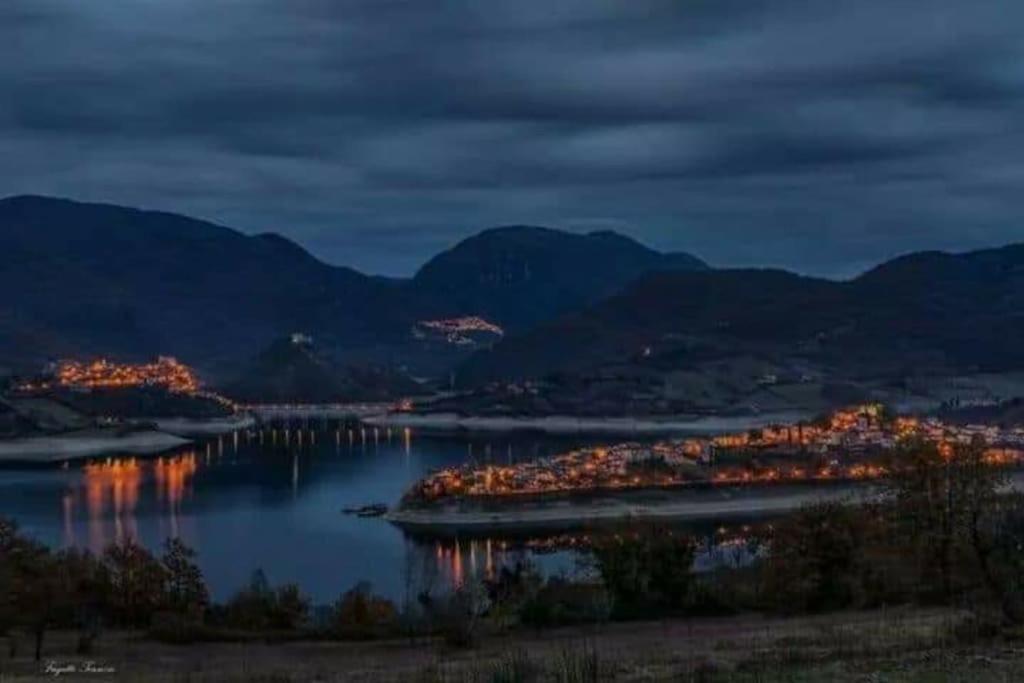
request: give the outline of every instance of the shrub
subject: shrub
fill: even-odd
[[[696,547],[692,537],[677,534],[668,529],[646,528],[637,533],[607,539],[594,545],[593,553],[597,568],[611,598],[615,614],[621,617],[628,617],[678,611],[685,607],[693,581],[692,570]]]
[[[1011,624],[1024,624],[1024,540],[1024,498],[1016,495],[1006,499],[1000,509],[991,512],[986,520],[975,525],[971,541],[981,574],[987,587],[999,606],[1004,620]]]
[[[778,522],[769,533],[769,554],[763,565],[766,595],[773,607],[786,612],[817,611],[847,607],[856,603],[862,593],[866,572],[863,560],[865,549],[865,523],[860,511],[841,504],[829,502],[808,506]]]
[[[196,552],[184,544],[180,539],[173,538],[166,540],[164,556],[160,560],[166,574],[166,602],[169,609],[185,614],[190,614],[200,619],[209,604],[209,592],[200,569],[196,561]]]
[[[310,601],[302,595],[295,584],[287,584],[276,589],[271,587],[264,573],[259,570],[254,573],[249,585],[230,599],[222,608],[213,611],[212,620],[230,628],[249,630],[295,630],[306,623],[310,613]]]
[[[330,621],[330,631],[338,637],[359,639],[381,637],[395,631],[398,624],[398,611],[391,601],[373,594],[371,584],[362,581],[344,594],[333,606]]]
[[[475,646],[479,638],[479,626],[490,605],[486,592],[481,584],[473,582],[459,588],[447,597],[431,602],[429,607],[431,620],[435,629],[449,646],[462,648]]]
[[[524,601],[520,610],[520,620],[523,624],[537,628],[565,625],[606,621],[610,617],[611,605],[608,593],[603,586],[585,583],[572,582],[560,577],[552,577],[533,595]]]
[[[101,560],[105,571],[107,597],[114,620],[121,625],[140,627],[146,627],[154,613],[164,608],[166,601],[167,570],[148,550],[131,540],[107,546]]]
[[[502,566],[493,578],[485,582],[490,604],[490,616],[497,627],[503,628],[509,625],[515,615],[520,615],[525,604],[531,601],[544,584],[544,579],[532,563],[520,561],[514,567]]]

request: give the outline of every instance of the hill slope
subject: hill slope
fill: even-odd
[[[0,201],[0,290],[7,293],[8,302],[0,311],[0,357],[24,361],[49,356],[107,354],[128,356],[172,353],[202,364],[250,354],[291,329],[313,329],[337,342],[347,344],[367,343],[380,334],[399,334],[404,328],[401,300],[392,285],[348,269],[327,266],[288,240],[275,236],[247,236],[225,227],[176,215],[37,197],[16,197]]]
[[[631,281],[644,274],[661,270],[706,270],[706,264],[689,254],[666,254],[655,251],[625,236],[612,232],[598,232],[582,235],[533,226],[510,226],[487,230],[462,242],[432,259],[416,274],[412,284],[418,291],[434,298],[438,314],[472,314],[484,317],[512,330],[520,330],[614,294]]]
[[[238,401],[258,403],[312,403],[383,400],[420,394],[422,389],[409,378],[385,368],[365,366],[347,367],[338,363],[314,347],[311,342],[280,339],[256,356],[236,379],[221,388],[224,394]]]
[[[465,357],[466,351],[426,349],[412,334],[419,321],[455,316],[490,316],[516,329],[603,297],[648,269],[701,266],[693,257],[659,254],[625,237],[608,234],[583,236],[538,228],[514,228],[486,231],[433,260],[412,280],[390,280],[323,263],[292,242],[275,234],[249,236],[219,225],[174,214],[32,196],[0,199],[0,290],[7,298],[0,310],[0,360],[5,365],[33,365],[52,357],[106,355],[132,359],[171,353],[208,371],[237,367],[279,337],[297,330],[312,333],[324,349],[358,351],[353,357],[399,364],[415,360],[436,369]]]
[[[736,270],[659,274],[642,279],[620,293],[584,311],[568,315],[525,334],[510,336],[490,351],[475,354],[460,371],[461,380],[476,384],[496,379],[538,378],[551,373],[595,372],[615,366],[641,366],[665,371],[682,370],[719,359],[755,356],[782,364],[809,366],[840,374],[878,375],[933,370],[999,370],[1024,368],[1024,245],[961,254],[925,253],[895,259],[847,283],[807,278],[780,271]]]

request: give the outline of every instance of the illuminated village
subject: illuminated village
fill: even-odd
[[[405,503],[429,502],[460,498],[513,496],[711,484],[794,483],[804,481],[853,481],[880,478],[887,475],[882,456],[904,440],[918,438],[939,444],[942,449],[979,440],[987,445],[986,458],[994,464],[1011,465],[1024,461],[1024,428],[1006,430],[990,425],[953,426],[932,418],[888,417],[882,405],[870,404],[836,412],[821,423],[772,426],[729,435],[664,441],[652,444],[624,443],[613,446],[578,450],[552,457],[505,466],[489,465],[469,465],[441,470],[417,482],[406,495]]]
[[[164,388],[173,393],[196,394],[200,388],[200,383],[192,369],[173,358],[161,356],[154,362],[137,364],[119,363],[104,359],[83,362],[72,360],[64,360],[57,363],[52,372],[52,379],[48,381],[22,384],[19,389],[23,391],[44,390],[54,386],[73,389],[94,389],[125,388],[151,386]]]
[[[477,337],[504,337],[504,330],[499,326],[478,316],[466,316],[449,319],[427,320],[418,322],[413,329],[414,336],[421,338],[433,337],[441,339],[450,344],[461,346],[477,344]]]

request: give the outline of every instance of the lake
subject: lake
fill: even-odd
[[[397,599],[403,596],[411,573],[423,580],[455,583],[521,556],[498,539],[455,542],[413,540],[381,518],[362,518],[342,513],[343,508],[378,502],[394,505],[412,482],[435,469],[473,460],[503,463],[546,456],[599,441],[595,438],[539,436],[423,437],[410,432],[367,429],[328,431],[263,430],[231,434],[157,457],[135,458],[128,455],[72,463],[56,468],[0,468],[0,515],[16,518],[23,530],[51,546],[77,546],[99,551],[113,541],[130,537],[155,550],[170,536],[178,536],[198,551],[200,564],[216,598],[223,599],[245,584],[255,569],[263,569],[273,583],[296,582],[317,602],[329,602],[359,581],[370,581],[376,590]],[[558,553],[537,558],[548,566],[571,566],[571,555]]]

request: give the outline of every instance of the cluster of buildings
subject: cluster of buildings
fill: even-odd
[[[986,445],[989,462],[1006,465],[1024,463],[1024,428],[1006,429],[990,425],[951,425],[932,418],[922,419],[889,415],[882,405],[869,404],[835,412],[828,419],[810,423],[773,426],[713,437],[664,441],[652,444],[624,443],[609,447],[586,449],[507,466],[465,466],[440,470],[417,483],[406,497],[411,500],[430,501],[453,497],[499,496],[682,485],[697,483],[729,484],[876,479],[887,475],[883,455],[907,439],[918,438],[939,444],[941,449],[980,441]]]
[[[52,379],[38,383],[28,383],[18,388],[26,391],[51,389],[55,386],[76,389],[126,388],[130,387],[159,386],[172,392],[195,394],[200,390],[199,380],[191,368],[171,357],[159,357],[154,362],[140,364],[118,363],[104,359],[98,359],[86,362],[67,360],[57,363],[52,370]]]
[[[413,334],[418,338],[425,338],[430,337],[439,338],[450,344],[461,346],[477,344],[479,337],[504,337],[504,330],[496,324],[477,316],[466,316],[456,318],[420,321],[413,327]]]
[[[1024,448],[1024,428],[1005,429],[995,425],[958,425],[946,423],[936,418],[921,418],[889,415],[880,404],[867,404],[833,413],[826,422],[807,424],[773,426],[741,433],[719,436],[699,443],[705,446],[710,458],[717,451],[727,451],[733,449],[794,451],[809,452],[825,455],[862,456],[888,451],[901,442],[914,437],[942,444],[968,444],[979,440],[995,448]]]
[[[546,458],[506,466],[488,465],[481,467],[469,465],[441,470],[417,482],[407,494],[405,499],[427,501],[453,497],[524,495],[558,492],[582,491],[594,489],[617,489],[682,483],[690,478],[674,467],[668,466],[650,446],[628,443],[604,448],[582,449]]]

